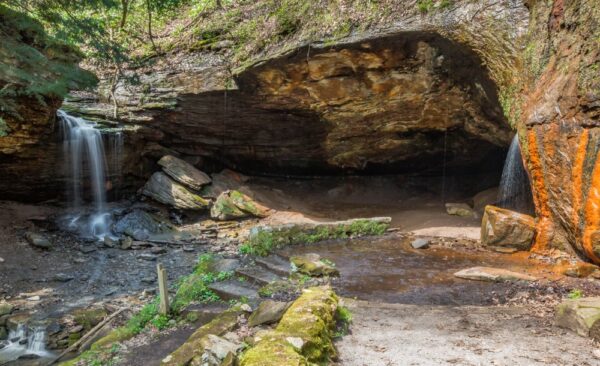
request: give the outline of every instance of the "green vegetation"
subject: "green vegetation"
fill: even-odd
[[[39,22],[24,14],[0,5],[0,114],[19,120],[23,118],[19,112],[20,104],[17,100],[23,98],[34,100],[45,106],[47,98],[60,99],[64,97],[70,89],[75,88],[83,89],[95,85],[96,79],[92,74],[81,69],[76,65],[82,56],[74,48],[47,34],[43,27]],[[4,118],[0,118],[0,136],[6,136],[10,131]]]
[[[567,296],[569,299],[573,299],[573,300],[581,298],[584,295],[582,290],[578,289],[572,289]]]
[[[449,8],[453,5],[453,0],[443,0],[439,1],[429,0],[417,0],[417,7],[420,12],[424,14],[428,13],[433,10],[443,10]]]
[[[310,244],[325,240],[345,238],[357,236],[376,235],[382,235],[390,224],[364,219],[366,220],[358,220],[348,223],[333,225],[305,226],[299,225],[276,228],[259,228],[256,233],[250,235],[249,240],[240,247],[240,253],[245,254],[264,256],[268,255],[272,250],[283,247],[287,245],[302,244]]]
[[[266,332],[259,342],[245,352],[240,359],[240,366],[252,366],[265,365],[265,355],[271,355],[268,359],[268,365],[286,366],[290,365],[327,364],[330,358],[335,352],[332,342],[333,331],[335,326],[335,312],[338,302],[337,297],[329,287],[313,287],[306,290],[290,307],[274,330]],[[301,349],[297,349],[288,342],[289,337],[300,337],[304,342]]]
[[[344,306],[340,305],[337,308],[335,316],[336,316],[337,328],[334,337],[336,338],[341,337],[348,334],[350,326],[352,322],[352,314],[348,308]]]
[[[114,361],[115,347],[118,347],[118,343],[128,339],[140,333],[150,325],[159,330],[165,329],[182,320],[192,322],[197,321],[197,315],[188,315],[184,320],[179,317],[180,312],[188,305],[193,302],[202,302],[220,301],[219,297],[207,287],[211,283],[226,280],[233,276],[233,272],[213,272],[212,267],[216,259],[210,254],[205,254],[200,256],[193,273],[180,279],[176,286],[177,290],[171,308],[171,313],[167,315],[159,314],[159,297],[155,298],[129,319],[125,325],[114,330],[106,336],[100,339],[93,344],[90,350],[85,352],[77,358],[61,365],[74,365],[81,360],[85,360],[87,365],[111,365]]]
[[[434,8],[434,4],[433,0],[418,0],[417,2],[417,6],[420,12],[425,13],[427,13]]]

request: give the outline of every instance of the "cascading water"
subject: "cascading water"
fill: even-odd
[[[516,134],[511,143],[505,162],[501,178],[498,194],[498,206],[524,213],[531,213],[533,209],[532,197],[530,183],[528,175],[523,164],[518,137]]]
[[[0,341],[0,365],[4,362],[15,360],[24,355],[35,355],[39,357],[49,357],[53,355],[46,350],[46,331],[44,327],[29,327],[22,323],[17,325],[16,329],[10,330],[6,341]]]
[[[59,109],[57,113],[60,118],[64,148],[64,152],[71,176],[71,181],[68,188],[68,194],[73,209],[76,214],[70,219],[70,226],[79,229],[83,226],[82,232],[100,239],[110,234],[111,214],[107,211],[106,198],[107,181],[106,176],[107,165],[105,161],[105,155],[102,134],[95,124],[82,118],[72,116]],[[94,205],[92,214],[84,218],[83,211],[83,183],[89,177]],[[119,150],[114,156],[117,161],[111,161],[111,170],[118,164],[120,169],[120,158],[122,150],[122,136],[112,141],[110,147]]]

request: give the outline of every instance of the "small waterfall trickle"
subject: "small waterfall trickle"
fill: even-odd
[[[73,210],[76,214],[72,218],[70,224],[73,228],[81,225],[83,200],[83,191],[85,180],[89,178],[94,205],[93,211],[86,220],[84,233],[101,239],[110,234],[111,216],[106,207],[106,193],[108,182],[106,178],[107,164],[105,160],[105,154],[102,133],[96,128],[96,124],[79,117],[72,116],[59,109],[57,113],[60,119],[63,141],[64,156],[70,171],[71,179],[68,189],[68,194]],[[115,139],[114,145],[121,151],[115,158],[119,159],[122,154],[122,135],[120,139]],[[111,161],[111,170],[116,169],[115,165],[119,164],[118,170],[120,171],[120,161]]]
[[[532,196],[529,178],[523,163],[518,136],[516,134],[511,143],[504,165],[498,192],[498,206],[524,213],[531,213],[533,210]]]
[[[29,327],[25,324],[19,323],[16,328],[10,330],[6,341],[0,341],[3,346],[0,350],[0,364],[5,361],[13,361],[24,355],[36,355],[40,357],[49,357],[53,354],[46,350],[46,329],[43,327]]]

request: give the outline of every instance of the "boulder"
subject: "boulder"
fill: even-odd
[[[430,239],[422,238],[416,238],[411,242],[411,246],[415,249],[426,249],[428,248],[430,243]]]
[[[113,229],[117,234],[126,235],[135,239],[136,240],[145,240],[154,235],[161,234],[173,231],[173,227],[168,223],[160,221],[154,216],[143,210],[135,209],[124,216],[116,222]],[[121,247],[127,248],[131,247],[131,240],[121,240]]]
[[[319,254],[313,253],[309,253],[297,256],[293,256],[289,259],[298,272],[311,276],[335,276],[339,275],[339,271],[335,268],[334,264],[321,258]]]
[[[211,208],[211,217],[220,220],[228,220],[252,216],[259,217],[264,217],[268,216],[271,210],[268,208],[259,204],[250,198],[250,197],[235,190],[232,190],[223,192],[219,195]]]
[[[471,268],[465,269],[455,273],[454,276],[465,279],[473,280],[494,282],[509,281],[535,281],[536,278],[528,275],[499,268],[485,267],[473,267]]]
[[[162,168],[164,172],[176,181],[194,190],[199,190],[204,186],[211,183],[211,179],[208,175],[197,169],[194,166],[183,160],[170,155],[165,155],[157,162]]]
[[[182,185],[174,181],[165,174],[161,172],[155,172],[143,188],[142,193],[147,196],[151,197],[157,201],[170,206],[181,209],[196,210],[202,210],[207,208],[210,202],[197,194],[191,192]]]
[[[14,308],[14,306],[6,302],[0,302],[0,317],[4,315],[10,314]]]
[[[200,357],[196,356],[192,361],[192,365],[198,364],[199,365],[219,366],[224,359],[230,354],[236,354],[242,347],[242,345],[233,343],[221,337],[211,334],[210,334],[201,342],[204,349],[204,353]],[[202,362],[198,363],[198,357]]]
[[[510,247],[522,250],[527,250],[531,247],[535,232],[535,222],[534,218],[530,216],[494,206],[486,206],[481,226],[481,241],[483,245]]]
[[[558,326],[571,330],[584,337],[590,337],[596,340],[600,340],[600,297],[585,298],[566,300],[557,306],[556,313],[556,322]]]
[[[28,232],[25,236],[28,242],[33,246],[44,249],[49,249],[51,246],[51,242],[44,235],[36,233],[30,232]]]
[[[474,211],[473,210],[468,204],[464,203],[445,203],[446,211],[449,215],[451,215],[466,217],[474,217],[476,216]]]
[[[8,332],[6,328],[2,326],[0,326],[0,341],[2,340],[6,340],[8,337]]]
[[[290,304],[286,302],[279,302],[271,300],[264,300],[258,307],[251,315],[248,320],[248,325],[252,327],[264,324],[270,324],[278,322],[286,311]]]

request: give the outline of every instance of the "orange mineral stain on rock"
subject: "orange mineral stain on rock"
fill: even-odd
[[[575,157],[575,161],[572,170],[572,178],[573,186],[572,184],[573,194],[573,219],[574,229],[576,237],[579,237],[581,231],[580,224],[581,223],[580,210],[582,206],[583,186],[583,168],[585,161],[587,147],[589,139],[589,132],[586,128],[581,134]]]
[[[594,241],[597,237],[596,232],[600,230],[600,152],[596,157],[595,165],[593,171],[591,182],[584,209],[585,224],[582,237],[582,245],[585,253],[594,263],[600,263],[600,258],[594,250]]]
[[[551,217],[551,211],[548,202],[548,193],[545,184],[543,171],[543,167],[538,149],[537,139],[535,130],[531,129],[527,134],[529,155],[529,169],[531,177],[534,202],[539,220],[536,224],[536,235],[534,239],[534,244],[531,250],[537,252],[546,250],[553,236],[553,223]]]

